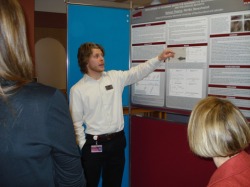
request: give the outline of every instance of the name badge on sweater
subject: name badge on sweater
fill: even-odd
[[[109,90],[113,89],[113,86],[112,85],[108,85],[104,87],[107,89],[105,90]]]

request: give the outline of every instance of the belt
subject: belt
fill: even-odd
[[[123,135],[124,135],[124,130],[121,131],[113,133],[109,133],[105,134],[97,135],[86,134],[86,139],[90,139],[98,141],[109,141],[115,138],[120,137]]]

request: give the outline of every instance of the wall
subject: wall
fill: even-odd
[[[36,61],[36,74],[38,82],[55,87],[61,90],[66,94],[66,82],[67,56],[66,52],[67,44],[67,28],[66,30],[67,24],[67,19],[65,13],[46,12],[40,11],[35,11],[35,49],[36,53],[35,57]]]
[[[187,124],[181,123],[171,122],[141,117],[133,116],[131,118],[131,187],[184,187],[204,187],[208,182],[210,177],[216,168],[212,160],[206,160],[193,155],[189,149],[187,138]]]
[[[35,58],[34,41],[34,0],[19,0],[20,3],[24,11],[26,21],[27,29],[28,41],[30,48],[30,50],[33,61],[33,63]]]

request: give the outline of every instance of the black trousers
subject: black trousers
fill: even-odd
[[[82,166],[83,166],[87,183],[87,187],[98,187],[99,182],[102,175],[102,187],[121,187],[122,180],[125,161],[125,153],[126,141],[124,133],[120,135],[109,140],[104,140],[96,141],[92,139],[87,139],[82,150]],[[102,153],[91,153],[91,146],[97,144],[102,146]]]

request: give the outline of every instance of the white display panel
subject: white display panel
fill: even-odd
[[[215,96],[229,99],[239,107],[246,117],[250,117],[250,29],[250,5],[247,1],[221,0],[211,0],[207,1],[198,1],[186,2],[147,7],[140,9],[132,10],[131,31],[131,67],[144,62],[149,59],[156,56],[165,48],[171,48],[175,53],[175,57],[167,60],[162,66],[146,78],[141,82],[132,86],[131,99],[133,104],[178,109],[191,110],[200,99],[209,96]],[[150,87],[151,83],[156,85]]]

